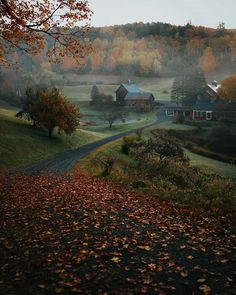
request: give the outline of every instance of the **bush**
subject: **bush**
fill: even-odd
[[[183,124],[185,122],[185,118],[183,114],[178,114],[176,117],[176,121],[174,121],[178,124]]]
[[[138,136],[126,136],[123,138],[123,142],[121,148],[121,152],[126,155],[129,155],[130,153],[131,147],[133,147],[136,143],[138,140]]]
[[[110,175],[115,162],[115,160],[113,156],[111,155],[103,155],[105,156],[98,155],[93,161],[95,165],[99,167],[102,170],[101,175],[102,177],[106,177]]]

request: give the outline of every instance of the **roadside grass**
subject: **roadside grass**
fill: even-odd
[[[53,138],[49,138],[44,130],[35,129],[27,122],[14,117],[15,111],[0,108],[0,138],[1,136],[0,145],[0,169],[3,170],[23,164],[30,163],[34,161],[46,158],[54,154],[68,150],[77,148],[83,145],[101,139],[100,135],[79,130],[74,133],[70,136],[55,134]]]

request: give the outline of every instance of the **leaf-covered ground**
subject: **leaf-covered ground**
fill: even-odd
[[[148,196],[137,196],[107,182],[79,173],[64,176],[30,175],[1,175],[0,180],[0,265],[1,269],[0,284],[0,294],[72,294],[76,293],[87,294],[220,294],[235,294],[236,265],[235,260],[236,236],[233,230],[234,219],[223,217],[207,217],[199,210],[179,209],[168,203],[158,201]]]

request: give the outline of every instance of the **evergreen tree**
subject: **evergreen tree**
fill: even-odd
[[[97,86],[95,84],[92,88],[91,93],[91,103],[93,103],[93,104],[97,102],[99,98],[99,90]]]
[[[171,96],[171,100],[177,102],[177,103],[181,102],[185,105],[190,105],[195,103],[201,90],[206,86],[206,82],[204,74],[198,67],[194,66],[188,66],[183,69],[182,73],[175,78],[172,88]]]

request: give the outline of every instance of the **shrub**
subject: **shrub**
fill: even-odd
[[[96,166],[97,166],[102,170],[101,175],[102,177],[106,177],[110,175],[115,162],[115,160],[113,156],[111,155],[102,155],[104,156],[98,155],[93,161],[95,165]]]
[[[176,117],[176,121],[174,121],[178,124],[183,124],[185,122],[185,118],[183,114],[178,114]]]
[[[123,138],[123,142],[121,148],[121,152],[124,154],[129,155],[130,153],[131,147],[133,147],[137,141],[138,140],[138,136],[126,136]]]

